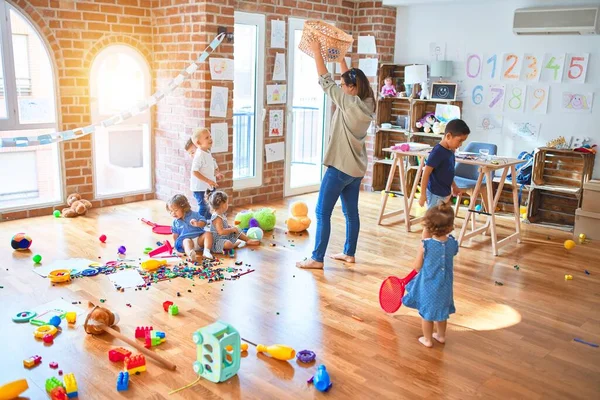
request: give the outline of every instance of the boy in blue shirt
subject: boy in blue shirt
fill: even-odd
[[[460,190],[454,182],[455,162],[455,157],[454,153],[462,144],[467,138],[470,132],[469,126],[462,120],[456,119],[449,122],[446,127],[444,138],[432,150],[427,159],[421,183],[421,193],[419,201],[419,205],[423,207],[427,201],[428,208],[436,206],[439,201],[447,202],[451,194],[456,195],[460,194]]]

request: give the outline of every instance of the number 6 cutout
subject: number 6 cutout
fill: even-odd
[[[587,68],[589,57],[589,53],[582,54],[570,54],[567,60],[566,67],[566,82],[571,83],[585,83],[587,72]]]
[[[548,105],[549,92],[550,88],[549,85],[532,85],[527,87],[527,95],[526,108],[527,112],[535,113],[540,114],[546,114]]]

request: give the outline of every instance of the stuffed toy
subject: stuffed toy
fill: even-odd
[[[255,211],[253,217],[257,220],[260,228],[264,231],[270,231],[274,228],[276,223],[276,219],[275,210],[270,208],[264,208],[256,212]]]
[[[254,218],[254,214],[251,210],[247,210],[245,211],[239,212],[236,216],[234,222],[240,229],[245,230],[243,229],[248,229],[250,224],[250,220]]]
[[[74,193],[69,195],[67,199],[67,204],[70,208],[64,208],[62,211],[62,216],[67,218],[71,218],[80,215],[85,215],[88,209],[92,208],[92,205],[88,200],[82,199],[80,194]]]
[[[426,133],[431,133],[433,125],[437,120],[435,117],[434,113],[427,113],[423,118],[416,123],[416,127],[419,129],[424,129],[422,130]]]
[[[433,134],[444,134],[445,132],[446,127],[446,123],[444,122],[439,122],[435,121],[432,127]]]
[[[381,92],[381,96],[384,97],[396,97],[397,95],[396,89],[393,83],[393,81],[392,77],[386,77],[384,81],[384,86],[382,86]]]
[[[308,208],[305,202],[293,202],[290,207],[290,212],[291,216],[285,221],[289,232],[301,232],[306,230],[310,226],[311,222],[310,218],[308,216]]]

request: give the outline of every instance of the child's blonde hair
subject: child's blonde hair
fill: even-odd
[[[181,194],[176,194],[178,195],[174,195],[166,204],[166,207],[167,211],[170,211],[171,206],[175,205],[181,209],[182,209],[184,215],[191,211],[191,207],[189,201],[185,195]]]
[[[208,204],[214,213],[220,206],[228,201],[228,196],[225,192],[221,191],[217,191],[209,189],[207,189],[205,194],[205,198]]]
[[[191,136],[187,141],[184,147],[184,148],[187,152],[192,146],[195,146],[194,142],[192,141]]]
[[[207,128],[203,127],[199,127],[195,129],[194,128],[193,134],[192,132],[191,139],[192,143],[198,146],[198,142],[202,133],[204,132],[208,132],[210,135],[210,130]]]
[[[437,205],[428,209],[424,218],[423,225],[427,231],[433,235],[438,237],[447,235],[454,230],[454,220],[455,214],[450,202],[444,202],[440,201]]]

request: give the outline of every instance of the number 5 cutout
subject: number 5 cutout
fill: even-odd
[[[567,83],[585,83],[586,76],[587,72],[587,68],[589,57],[589,53],[582,54],[570,54],[567,60],[566,69],[567,67],[566,78]]]

